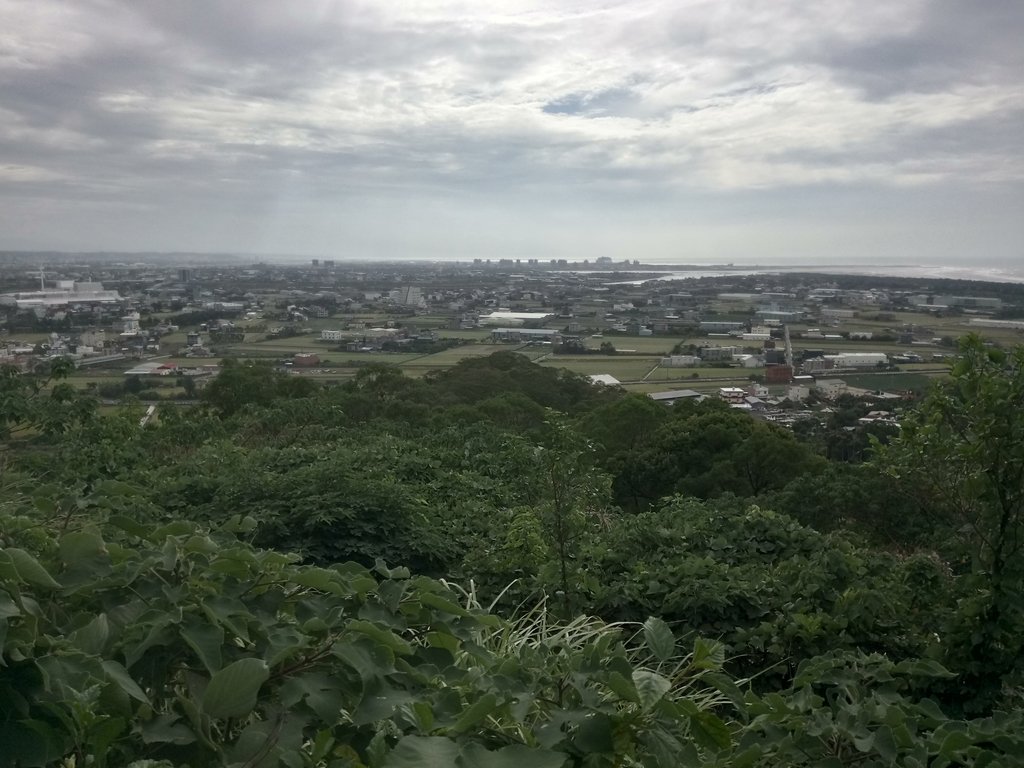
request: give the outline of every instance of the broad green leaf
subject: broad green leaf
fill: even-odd
[[[184,520],[178,520],[158,528],[150,533],[148,537],[151,542],[158,542],[164,540],[165,538],[187,534],[193,532],[195,528],[195,524]]]
[[[353,688],[339,675],[307,674],[287,679],[282,685],[278,698],[285,707],[294,712],[296,705],[303,701],[323,722],[334,722],[345,703],[345,689]]]
[[[203,696],[202,710],[213,718],[241,717],[247,715],[255,706],[259,690],[269,677],[269,669],[263,659],[247,658],[236,661],[220,670],[212,676]]]
[[[852,734],[854,746],[859,752],[866,753],[871,751],[874,746],[874,733],[869,731],[861,730]]]
[[[154,743],[168,743],[182,746],[196,742],[196,737],[191,728],[174,715],[162,714],[157,716],[152,720],[143,724],[141,730],[142,741],[147,744]]]
[[[100,768],[105,768],[106,764],[105,759],[111,744],[115,742],[126,729],[127,722],[124,718],[116,717],[110,717],[100,721],[89,730],[87,743],[89,752],[100,757],[93,763]]]
[[[221,650],[224,643],[224,629],[220,626],[198,621],[191,621],[179,629],[181,636],[197,655],[211,675],[217,672],[222,667],[222,657]]]
[[[102,537],[95,532],[87,531],[75,531],[66,534],[60,538],[59,551],[61,559],[70,565],[85,559],[94,559],[106,553],[106,545]]]
[[[433,593],[427,592],[422,592],[419,596],[421,604],[438,610],[460,616],[468,616],[472,614],[463,607],[452,601]]]
[[[315,764],[319,764],[332,750],[336,744],[336,740],[328,729],[323,729],[318,732],[312,746],[311,755],[312,759]],[[358,757],[354,754],[353,757]]]
[[[659,728],[651,728],[639,736],[647,749],[656,760],[652,765],[677,767],[700,764],[699,756],[691,744],[684,744],[667,731]],[[612,747],[605,751],[613,751],[614,747]]]
[[[432,647],[442,648],[449,651],[450,653],[455,654],[459,648],[460,642],[459,638],[447,632],[433,631],[427,633],[426,637],[428,644]]]
[[[303,569],[293,576],[293,581],[298,584],[318,590],[335,594],[343,594],[344,590],[339,582],[337,572],[322,568],[309,567]]]
[[[672,684],[668,679],[656,673],[643,669],[632,672],[632,678],[640,705],[644,711],[649,711],[660,701],[671,688]]]
[[[647,646],[659,661],[666,661],[675,655],[676,647],[676,642],[672,631],[662,619],[655,617],[649,617],[643,624],[644,639]]]
[[[21,615],[21,610],[6,591],[0,591],[0,619],[15,617]]]
[[[133,667],[146,653],[152,647],[167,644],[173,640],[172,620],[169,615],[165,614],[155,619],[149,628],[149,632],[139,644],[125,648],[126,663],[129,668]]]
[[[54,497],[60,493],[59,489],[53,486],[49,486],[39,490],[31,496],[33,504],[37,510],[48,516],[54,515],[57,511],[58,505]]]
[[[463,733],[498,708],[498,701],[496,696],[492,693],[487,693],[480,697],[468,707],[465,710],[451,728],[451,732],[458,734]]]
[[[193,535],[186,540],[183,546],[183,551],[190,553],[195,553],[212,554],[219,551],[220,547],[208,536]]]
[[[712,640],[698,637],[695,641],[693,654],[692,665],[699,669],[720,669],[724,663],[725,653],[725,649],[722,643]]]
[[[357,672],[364,683],[377,679],[393,671],[394,667],[394,657],[386,647],[380,646],[371,646],[369,642],[364,639],[359,642],[343,641],[335,644],[332,648],[332,654]]]
[[[376,768],[384,765],[386,754],[388,750],[387,741],[387,737],[384,730],[379,730],[370,740],[365,750],[368,764]]]
[[[368,621],[362,620],[349,622],[348,629],[365,635],[390,649],[395,653],[401,655],[408,655],[412,654],[412,648],[406,641],[390,630],[378,626]]]
[[[254,517],[250,516],[234,515],[220,527],[225,531],[235,533],[252,533],[258,526],[258,522]]]
[[[0,744],[2,748],[0,755],[0,766],[23,766],[27,768],[40,768],[57,764],[65,752],[64,738],[60,732],[40,721],[27,722],[0,722]]]
[[[428,702],[421,701],[415,702],[412,706],[412,710],[415,717],[418,729],[423,732],[428,732],[433,729],[434,719],[433,710]]]
[[[385,756],[382,768],[453,768],[460,753],[459,747],[454,741],[441,737],[406,736],[399,741],[393,750]]]
[[[465,745],[455,764],[456,768],[562,768],[567,762],[568,756],[562,753],[515,744],[503,747],[494,751],[489,751],[480,744],[472,742]]]
[[[362,698],[355,710],[351,715],[351,720],[354,725],[361,726],[391,718],[396,708],[411,706],[415,699],[413,695],[406,689],[394,686],[385,681],[375,681],[365,687]]]
[[[202,609],[211,622],[220,624],[236,636],[245,641],[249,640],[248,624],[247,619],[252,615],[247,606],[239,600],[222,596],[218,596],[207,600],[202,603]]]
[[[268,665],[272,668],[297,654],[309,645],[309,638],[292,626],[281,626],[271,629],[267,634],[267,645],[265,654]]]
[[[165,539],[162,551],[162,566],[164,570],[171,571],[176,567],[179,555],[178,542],[173,538],[169,537]]]
[[[585,753],[604,753],[614,751],[613,737],[614,728],[612,719],[603,713],[595,713],[586,717],[580,724],[574,740],[576,747]]]
[[[286,714],[271,720],[251,720],[227,747],[224,764],[241,768],[246,766],[268,768],[282,766],[286,768],[307,766],[310,764],[300,759],[290,761],[289,757],[301,749],[302,743],[301,722]]]
[[[386,578],[399,580],[404,579],[409,579],[411,574],[407,567],[401,566],[391,569],[388,568],[383,560],[379,558],[375,561],[374,570]]]
[[[883,725],[876,730],[874,734],[874,741],[873,746],[878,755],[889,764],[894,764],[897,753],[897,746],[891,729],[887,726]]]
[[[900,662],[894,667],[894,671],[898,673],[922,677],[949,678],[953,678],[957,676],[935,661],[928,659],[913,659]]]
[[[7,555],[21,579],[25,582],[41,588],[52,589],[58,589],[62,587],[37,560],[30,553],[18,548],[5,548],[1,553]]]
[[[725,749],[731,744],[731,736],[728,726],[718,717],[710,712],[700,710],[690,716],[691,733],[695,741],[707,749]]]
[[[84,653],[92,655],[101,655],[109,636],[110,629],[106,614],[98,614],[93,620],[70,635],[69,640]]]
[[[106,498],[129,497],[137,495],[140,491],[136,486],[116,480],[104,480],[97,483],[94,489],[94,494]]]
[[[938,751],[938,755],[943,758],[950,760],[956,760],[959,752],[972,745],[971,737],[961,731],[953,731],[944,737]]]
[[[103,660],[102,666],[110,681],[117,685],[123,692],[142,703],[149,704],[148,698],[144,692],[121,664],[112,660]]]
[[[124,531],[137,537],[150,539],[150,529],[146,526],[134,519],[123,515],[111,515],[108,520],[109,523]]]
[[[618,672],[612,670],[605,682],[608,687],[622,699],[628,701],[639,702],[638,694],[635,686],[632,680],[626,678]]]

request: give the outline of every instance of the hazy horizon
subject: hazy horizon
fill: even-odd
[[[971,280],[994,282],[1024,282],[1024,263],[1014,261],[1003,264],[946,265],[936,264],[858,262],[838,263],[732,262],[665,260],[616,261],[609,265],[601,265],[585,257],[567,260],[566,265],[555,265],[555,271],[634,271],[641,269],[662,274],[669,278],[695,276],[716,276],[781,272],[800,272]],[[14,255],[24,257],[23,266],[37,268],[47,264],[46,256],[60,256],[70,264],[77,258],[87,261],[102,256],[112,263],[153,263],[153,259],[163,257],[180,266],[227,266],[242,267],[257,263],[266,263],[283,266],[310,266],[312,260],[334,259],[338,266],[357,264],[460,264],[476,267],[475,259],[455,258],[394,257],[378,259],[301,254],[189,252],[127,252],[0,251],[0,257]],[[530,267],[526,260],[537,258],[541,266],[551,267],[551,259],[530,256],[513,260],[512,266]],[[484,262],[481,266],[501,267],[504,260],[475,257]],[[48,265],[59,273],[59,263]]]
[[[440,0],[411,3],[219,1],[211,2],[0,0],[0,250],[242,253],[351,260],[638,259],[647,263],[896,264],[1012,268],[1024,260],[1024,162],[1019,135],[1024,119],[1024,4],[1010,0],[974,4],[927,0],[873,6],[848,0],[757,2],[753,0],[636,0],[601,4],[523,0],[490,4]]]

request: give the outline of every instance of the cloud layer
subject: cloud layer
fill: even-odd
[[[768,260],[811,258],[960,258],[966,248],[999,259],[1023,258],[1024,166],[1019,137],[1024,120],[1024,4],[1014,0],[865,3],[848,0],[632,0],[628,2],[335,2],[104,0],[0,0],[0,192],[3,247],[221,250],[385,256],[557,255]]]

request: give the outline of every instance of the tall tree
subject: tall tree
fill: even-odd
[[[961,672],[962,693],[973,696],[977,708],[985,710],[998,701],[1003,691],[1024,679],[1024,453],[1024,345],[1007,352],[986,347],[978,336],[969,336],[961,341],[960,354],[947,381],[934,386],[916,413],[905,421],[900,439],[878,450],[876,464],[914,494],[928,515],[958,542],[965,590],[957,623],[949,635],[949,664]]]

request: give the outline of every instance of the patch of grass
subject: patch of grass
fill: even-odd
[[[737,386],[744,387],[750,383],[745,377],[731,380],[714,381],[702,380],[660,381],[656,382],[650,381],[635,383],[630,383],[623,385],[627,391],[641,393],[661,392],[687,389],[710,394],[716,394],[720,388]]]
[[[607,334],[601,338],[585,337],[584,341],[589,349],[599,349],[602,343],[609,342],[619,351],[632,350],[645,354],[658,354],[667,357],[677,343],[684,341],[683,337],[661,336],[623,336]]]
[[[374,364],[394,364],[399,365],[422,357],[422,355],[411,353],[372,352],[364,353],[337,352],[320,352],[321,361],[328,360],[327,364],[323,362],[317,367],[326,368],[337,368],[350,367],[354,368]]]
[[[161,358],[156,361],[179,366],[187,368],[198,367],[205,365],[220,365],[222,358],[218,357],[201,358],[199,357],[192,358],[182,357],[171,357],[167,358]]]
[[[446,367],[452,365],[465,358],[486,356],[498,351],[521,351],[518,345],[506,344],[471,344],[455,347],[432,354],[423,356],[417,360],[417,364],[435,367]]]
[[[439,328],[435,330],[441,339],[461,339],[477,341],[483,341],[490,338],[491,331],[487,329],[457,329]]]
[[[852,341],[844,339],[816,339],[792,338],[793,350],[816,349],[824,350],[828,353],[859,352],[883,352],[891,354],[913,354],[930,355],[934,352],[944,351],[942,347],[933,344],[921,345],[912,345],[893,342],[861,341]]]
[[[896,391],[912,391],[920,393],[927,390],[936,377],[927,375],[923,373],[902,373],[838,375],[848,386],[873,391],[879,390],[891,392]]]

